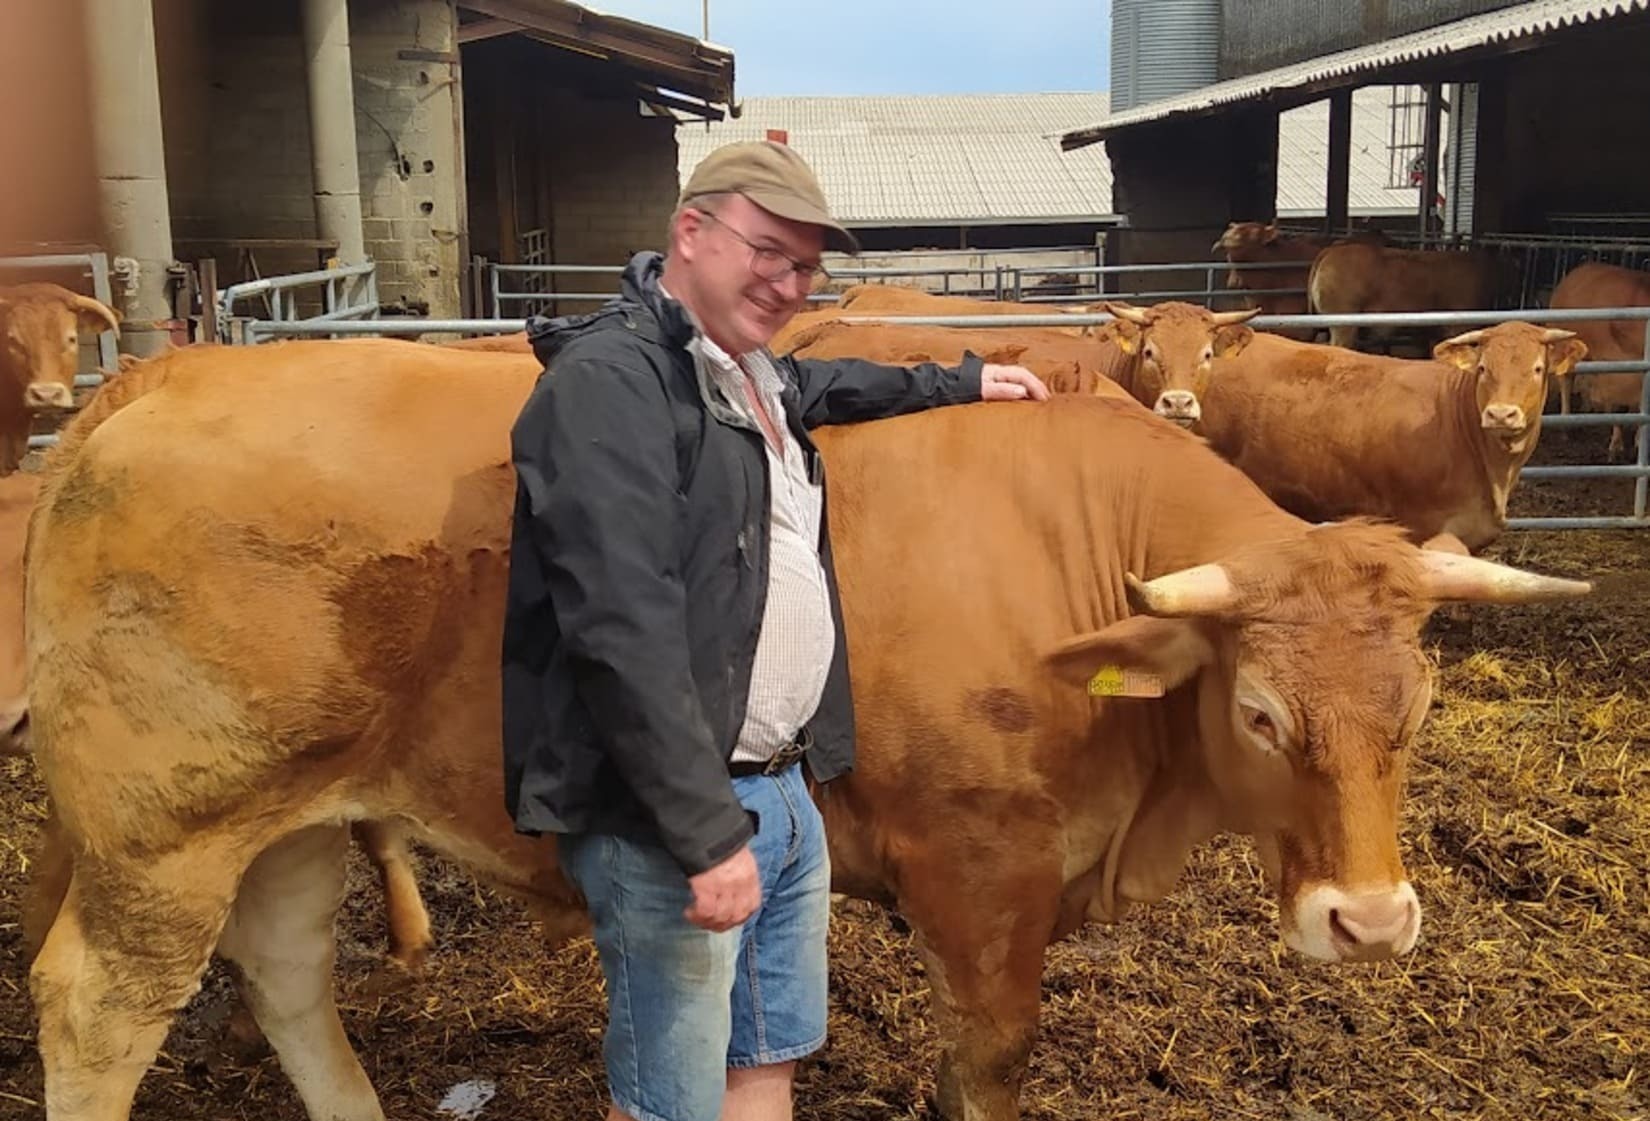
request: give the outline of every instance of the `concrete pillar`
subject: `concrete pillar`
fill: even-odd
[[[1326,232],[1332,235],[1341,235],[1347,230],[1349,219],[1350,141],[1352,117],[1353,89],[1341,89],[1330,95],[1326,196]]]
[[[348,0],[303,0],[303,29],[307,72],[315,209],[319,237],[337,240],[339,261],[348,265],[366,260],[363,236],[349,25]]]
[[[119,274],[114,285],[115,302],[123,317],[121,348],[140,357],[158,353],[169,341],[166,324],[173,316],[168,294],[168,268],[174,263],[151,0],[87,0],[85,10],[94,157],[104,241]]]

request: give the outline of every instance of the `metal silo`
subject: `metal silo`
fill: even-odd
[[[1117,112],[1199,88],[1218,80],[1221,27],[1221,0],[1112,0],[1111,38],[1111,111]]]

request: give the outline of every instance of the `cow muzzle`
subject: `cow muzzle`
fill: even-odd
[[[1481,415],[1481,426],[1485,431],[1514,437],[1522,434],[1528,426],[1526,415],[1522,407],[1509,404],[1492,404],[1485,406]]]
[[[58,382],[31,382],[25,389],[24,400],[25,408],[30,411],[66,410],[73,407],[72,391],[70,387]]]
[[[1328,885],[1317,886],[1300,897],[1294,909],[1294,928],[1285,930],[1285,941],[1290,947],[1310,957],[1333,962],[1384,960],[1410,952],[1418,938],[1421,916],[1419,903],[1411,885],[1407,880],[1390,889],[1350,892]]]
[[[1174,390],[1162,392],[1156,402],[1153,410],[1159,415],[1184,427],[1189,427],[1197,422],[1201,416],[1200,404],[1195,394],[1189,391]]]

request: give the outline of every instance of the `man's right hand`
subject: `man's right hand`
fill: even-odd
[[[688,877],[694,901],[684,912],[685,918],[695,925],[713,932],[722,932],[738,926],[754,913],[761,901],[760,877],[754,857],[747,844],[724,861],[701,873]]]

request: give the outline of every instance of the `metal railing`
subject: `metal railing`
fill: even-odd
[[[495,318],[500,316],[505,303],[527,303],[538,307],[554,301],[591,301],[604,302],[617,296],[617,287],[603,291],[512,291],[504,288],[504,279],[511,276],[541,276],[547,278],[562,275],[583,277],[598,276],[622,276],[625,266],[614,265],[506,264],[487,262],[482,266],[486,271],[487,308]]]
[[[1650,405],[1650,376],[1642,376],[1636,413],[1596,413],[1543,416],[1542,425],[1549,428],[1624,427],[1638,431],[1636,461],[1632,464],[1525,466],[1519,477],[1535,480],[1559,480],[1575,478],[1621,478],[1635,481],[1631,516],[1516,517],[1508,520],[1509,529],[1650,529]],[[1373,313],[1334,315],[1263,315],[1248,321],[1255,329],[1354,327],[1478,327],[1516,320],[1551,325],[1564,323],[1624,319],[1650,321],[1650,307],[1594,309],[1535,309],[1410,313]],[[994,328],[1098,325],[1112,320],[1105,314],[933,316],[846,314],[842,317],[846,323],[894,323],[975,328]],[[1648,321],[1644,357],[1635,361],[1583,361],[1570,376],[1581,377],[1610,373],[1650,373],[1650,325]]]
[[[1636,463],[1526,466],[1520,477],[1535,480],[1621,478],[1635,481],[1631,516],[1510,518],[1509,529],[1594,528],[1650,528],[1647,500],[1650,496],[1650,376],[1642,377],[1637,412],[1543,416],[1542,425],[1553,429],[1621,426],[1638,431]],[[1262,315],[1249,321],[1256,329],[1355,327],[1469,328],[1516,320],[1552,325],[1563,323],[1622,319],[1650,321],[1650,307],[1596,309],[1530,309],[1459,312],[1377,313],[1334,315]],[[523,330],[526,319],[425,319],[401,317],[363,322],[314,317],[268,321],[241,320],[240,341],[255,342],[265,338],[329,337],[358,335],[501,334]],[[903,315],[848,312],[842,319],[849,323],[895,323],[977,328],[1090,325],[1110,322],[1112,317],[1102,313],[1065,313],[1006,315]],[[1570,375],[1577,378],[1613,373],[1645,373],[1650,370],[1650,334],[1648,330],[1645,355],[1636,361],[1582,361]],[[1202,262],[1188,265],[1086,266],[1108,274],[1227,269],[1233,266],[1217,262]]]
[[[379,317],[376,265],[371,261],[352,265],[243,282],[223,288],[218,295],[218,322],[221,341],[233,343],[256,343],[261,336],[274,334],[269,328],[277,324],[301,323],[322,326]],[[236,304],[256,298],[262,298],[267,315],[263,320],[236,313]],[[319,301],[320,312],[312,315],[300,315],[299,300],[306,295]]]
[[[84,268],[92,283],[92,296],[107,307],[114,308],[108,257],[103,251],[86,253],[51,254],[9,257],[0,257],[0,270],[56,270]],[[119,359],[116,331],[106,329],[97,335],[98,368],[91,372],[76,374],[74,388],[97,388],[103,384],[102,369],[116,370]],[[28,436],[28,449],[54,447],[59,437],[54,433]]]

